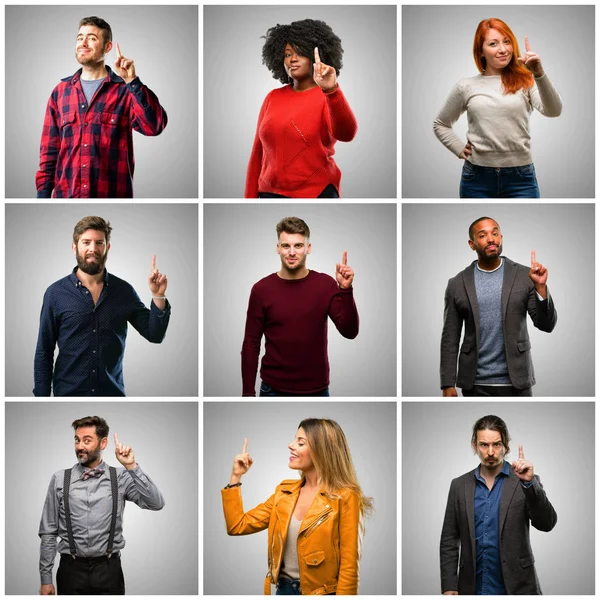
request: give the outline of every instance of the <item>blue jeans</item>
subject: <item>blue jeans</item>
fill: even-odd
[[[540,198],[540,194],[533,163],[524,166],[500,168],[476,166],[465,159],[462,170],[459,194],[460,198]]]
[[[259,396],[273,397],[282,396],[292,397],[299,396],[310,396],[329,397],[329,389],[327,388],[324,390],[313,393],[307,394],[303,394],[299,393],[297,394],[286,392],[280,391],[273,388],[261,380],[260,391]]]
[[[302,595],[300,587],[300,580],[292,580],[284,579],[280,578],[278,582],[277,587],[276,595]]]

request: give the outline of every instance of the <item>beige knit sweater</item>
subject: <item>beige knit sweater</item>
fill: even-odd
[[[478,75],[474,77],[461,79],[453,88],[434,122],[433,128],[436,135],[443,144],[458,157],[466,145],[452,130],[452,126],[465,110],[467,114],[468,124],[467,138],[472,147],[472,154],[468,161],[475,165],[494,167],[510,167],[526,165],[532,162],[530,147],[529,116],[534,108],[547,117],[558,117],[562,109],[562,99],[546,73],[541,78],[535,78],[535,83],[531,88],[519,91],[514,94],[503,94],[501,76],[488,76]]]

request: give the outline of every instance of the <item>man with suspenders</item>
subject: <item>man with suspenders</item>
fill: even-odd
[[[116,458],[125,469],[110,468],[102,459],[102,453],[108,444],[109,426],[103,418],[94,416],[75,420],[72,425],[75,431],[75,451],[78,462],[74,467],[56,472],[51,479],[42,514],[39,531],[41,540],[40,559],[41,595],[52,595],[56,594],[52,579],[52,571],[57,549],[57,537],[61,537],[58,546],[61,558],[57,574],[57,594],[106,594],[123,595],[125,591],[119,551],[126,545],[122,533],[122,523],[125,500],[133,501],[143,509],[160,510],[164,505],[164,499],[160,491],[135,461],[133,449],[120,443],[115,433]]]

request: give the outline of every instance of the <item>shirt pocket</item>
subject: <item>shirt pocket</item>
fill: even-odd
[[[72,146],[75,138],[74,134],[77,121],[77,114],[74,110],[73,111],[65,112],[60,115],[59,128],[60,131],[61,145]]]
[[[128,131],[126,118],[116,113],[108,112],[102,112],[100,115],[101,130],[100,128],[100,145],[105,147],[123,149],[128,149],[127,135]]]

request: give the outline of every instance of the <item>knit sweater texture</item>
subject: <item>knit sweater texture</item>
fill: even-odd
[[[294,92],[292,84],[269,92],[260,111],[257,128],[246,177],[245,198],[257,198],[259,191],[273,193],[295,198],[316,198],[328,184],[334,184],[341,198],[340,184],[341,173],[333,158],[335,141],[352,141],[358,129],[356,119],[344,95],[339,87],[331,93],[325,93],[317,86],[303,92]]]
[[[468,161],[475,165],[500,168],[522,166],[532,163],[530,147],[529,117],[534,108],[547,117],[558,117],[562,109],[562,99],[546,73],[542,77],[536,78],[532,87],[520,90],[513,94],[504,94],[501,76],[488,76],[478,75],[474,77],[461,79],[453,88],[434,122],[433,128],[437,138],[458,157],[467,144],[453,132],[452,126],[466,110],[468,123],[467,140],[471,143],[472,153]]]
[[[342,336],[352,339],[358,335],[359,319],[352,289],[341,289],[333,278],[328,275],[311,270],[306,277],[296,280],[281,279],[275,272],[255,284],[251,291],[247,314],[245,334],[241,352],[243,396],[255,396],[256,376],[262,336],[265,335],[265,354],[262,360],[260,375],[262,380],[276,390],[294,394],[310,394],[325,390],[329,385],[329,365],[327,351],[327,320],[329,316]]]
[[[511,384],[506,360],[501,303],[502,288],[504,272],[504,259],[501,266],[493,271],[482,271],[475,263],[474,270],[474,277],[479,313],[479,325],[480,333],[477,369],[475,384],[479,385],[494,384]]]

